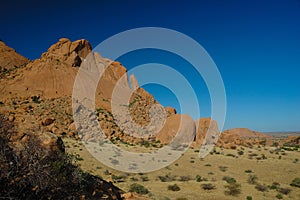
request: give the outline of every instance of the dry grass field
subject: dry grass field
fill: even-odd
[[[82,169],[112,182],[126,192],[130,190],[132,184],[139,184],[145,188],[139,189],[140,193],[147,193],[143,195],[150,199],[167,200],[167,199],[176,200],[182,199],[193,200],[204,199],[211,200],[252,199],[256,200],[269,199],[300,199],[300,188],[295,186],[290,185],[295,178],[300,177],[300,170],[299,151],[289,151],[278,149],[274,147],[257,147],[250,148],[238,147],[238,149],[232,150],[217,148],[209,155],[203,159],[198,159],[198,153],[196,149],[189,149],[181,158],[170,165],[160,170],[149,173],[131,174],[116,171],[107,167],[92,157],[81,142],[68,138],[63,138],[68,153],[77,154],[78,163]],[[138,151],[139,147],[131,146],[132,151]]]

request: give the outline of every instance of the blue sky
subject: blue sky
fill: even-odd
[[[88,1],[78,0],[58,2],[54,1],[13,1],[1,2],[0,37],[6,44],[14,48],[20,53],[31,59],[37,58],[62,36],[75,40],[83,38],[89,40],[94,47],[108,37],[125,30],[140,27],[153,26],[169,28],[179,31],[193,38],[203,46],[214,60],[222,76],[225,86],[227,97],[227,114],[224,129],[236,127],[246,127],[260,131],[300,131],[300,6],[300,2],[296,0],[248,0],[240,1],[236,0],[178,1],[167,0],[163,1],[136,0],[110,1]],[[210,101],[208,92],[201,77],[193,76],[193,71],[185,61],[167,53],[153,50],[141,52],[137,51],[123,56],[119,59],[128,69],[148,61],[158,61],[172,66],[188,77],[193,85],[200,101],[201,117],[210,116]],[[178,107],[178,103],[169,91],[157,86],[144,86],[164,105]]]

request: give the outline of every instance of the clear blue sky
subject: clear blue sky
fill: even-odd
[[[162,1],[146,0],[120,0],[90,1],[76,0],[59,2],[53,1],[13,1],[1,2],[0,37],[5,43],[14,48],[20,53],[31,59],[37,58],[62,36],[73,40],[85,38],[94,46],[109,37],[119,32],[138,27],[152,26],[165,27],[179,31],[197,40],[209,53],[218,67],[224,81],[227,95],[227,115],[224,129],[236,127],[246,127],[260,131],[300,131],[300,2],[296,0],[232,0],[182,1],[166,0]],[[153,50],[145,53],[138,51],[118,59],[128,68],[150,61],[162,61],[175,67],[187,76],[193,73],[185,62],[167,53]],[[201,77],[193,77],[190,82],[197,85],[198,96],[201,104],[201,117],[210,116],[210,104],[209,95]],[[178,106],[173,95],[157,86],[146,86],[163,105]]]

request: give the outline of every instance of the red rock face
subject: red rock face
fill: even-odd
[[[16,52],[15,50],[7,46],[4,42],[0,41],[0,72],[8,70],[12,70],[16,68],[21,67],[29,63],[29,60]]]

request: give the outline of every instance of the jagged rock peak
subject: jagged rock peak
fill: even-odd
[[[72,42],[69,39],[65,38],[60,38],[59,41],[51,46],[50,47],[47,52],[43,53],[41,60],[61,61],[74,67],[79,67],[85,57],[92,51],[92,47],[88,41],[83,39]]]

